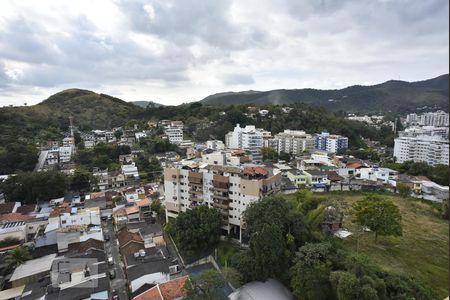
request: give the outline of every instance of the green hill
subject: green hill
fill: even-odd
[[[260,91],[230,92],[211,95],[200,101],[204,104],[215,105],[248,104],[258,105],[303,103],[320,106],[333,111],[340,111],[366,113],[384,113],[388,112],[401,113],[411,112],[423,110],[429,110],[440,109],[448,111],[449,75],[445,74],[435,78],[423,81],[414,82],[396,81],[392,80],[381,84],[370,86],[352,86],[338,90],[296,89],[288,90],[284,89],[267,91],[262,92]]]
[[[69,125],[69,116],[73,116],[74,120],[74,124],[83,130],[96,129],[105,129],[122,125],[132,118],[139,115],[144,109],[124,101],[104,94],[98,94],[91,91],[76,89],[68,89],[51,96],[47,99],[37,105],[18,107],[4,107],[0,108],[0,141],[4,143],[17,140],[19,138],[26,142],[35,141],[41,137],[44,139],[51,138],[52,133],[56,133],[62,130],[67,130]]]

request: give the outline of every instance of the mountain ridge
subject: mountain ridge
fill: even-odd
[[[356,85],[350,86],[340,89],[329,89],[325,90],[312,88],[296,89],[278,89],[266,91],[257,91],[227,92],[210,95],[201,100],[200,103],[208,105],[252,104],[256,105],[285,104],[302,103],[324,107],[327,109],[334,111],[342,110],[348,112],[377,113],[414,111],[424,106],[428,106],[431,109],[442,109],[448,111],[448,106],[449,74],[444,74],[434,78],[419,81],[411,82],[396,80],[391,80],[381,83],[367,86],[361,85]]]

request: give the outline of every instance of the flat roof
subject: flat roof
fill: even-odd
[[[25,285],[24,285],[22,286],[21,286],[5,290],[1,291],[0,292],[0,299],[13,299],[22,295],[24,288],[25,290]]]
[[[57,254],[51,254],[46,256],[39,258],[27,261],[23,264],[18,266],[14,271],[9,281],[14,281],[23,278],[27,277],[47,271],[50,271],[53,262]]]

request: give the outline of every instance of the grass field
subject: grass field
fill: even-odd
[[[392,194],[381,194],[384,198],[392,200],[400,209],[402,215],[403,237],[387,237],[379,236],[376,243],[374,239],[374,232],[365,232],[360,235],[358,250],[370,257],[371,260],[386,270],[406,275],[411,275],[435,290],[444,298],[448,295],[449,273],[448,269],[449,263],[448,258],[449,228],[448,221],[440,218],[436,208],[429,203],[410,198],[405,199]],[[337,197],[341,199],[351,206],[354,202],[364,198],[363,193],[330,193],[328,194],[314,194],[327,198]],[[343,241],[344,248],[356,252],[358,235],[353,235]],[[343,226],[352,232],[356,232],[356,227],[351,221],[351,216],[346,216]]]

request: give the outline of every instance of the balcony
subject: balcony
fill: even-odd
[[[228,216],[229,215],[229,211],[224,209],[219,209],[219,211],[222,215],[223,216]]]
[[[229,199],[228,195],[224,196],[226,195],[220,195],[214,194],[213,197],[214,199],[223,200],[229,200]]]
[[[203,195],[203,191],[201,190],[189,190],[190,195],[191,194],[198,195]]]
[[[203,186],[203,182],[198,183],[194,182],[190,182],[189,181],[188,186],[193,187],[198,187],[202,188]]]
[[[228,210],[228,205],[221,203],[214,202],[213,205],[213,207],[222,209],[224,210]],[[228,216],[228,213],[227,214]]]

